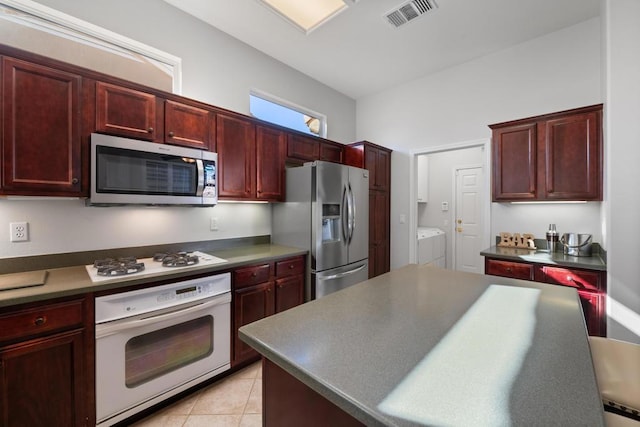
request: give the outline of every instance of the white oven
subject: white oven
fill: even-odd
[[[212,276],[96,298],[96,404],[97,426],[108,426],[116,423],[179,392],[229,369],[230,365],[230,273]]]

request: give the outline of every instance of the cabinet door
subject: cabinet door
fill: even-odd
[[[520,200],[532,200],[537,198],[537,124],[531,124],[517,125],[493,130],[492,138],[493,156],[493,201]]]
[[[156,97],[152,94],[102,82],[96,82],[96,131],[121,136],[154,141],[158,135],[163,135],[158,130],[156,124]]]
[[[601,112],[582,113],[545,121],[541,125],[544,129],[545,159],[545,198],[561,200],[601,200],[602,179],[601,166],[601,132],[600,128]]]
[[[385,192],[371,190],[369,194],[369,279],[389,271],[390,260],[389,243],[389,195]]]
[[[287,134],[287,157],[294,160],[303,161],[301,162],[318,160],[320,156],[320,148],[319,141],[313,137],[308,137],[295,134]]]
[[[485,258],[485,274],[499,276],[528,280],[534,280],[534,268],[533,264],[523,263],[508,261],[497,260]]]
[[[0,384],[0,424],[4,426],[43,426],[87,426],[88,414],[85,408],[86,394],[84,389],[86,380],[86,370],[82,362],[83,348],[89,344],[85,342],[83,330],[78,330],[33,340],[0,349],[0,373],[2,377]]]
[[[582,307],[588,334],[594,336],[606,336],[605,296],[604,294],[585,291],[578,291],[578,294]]]
[[[262,126],[256,126],[256,197],[258,200],[279,201],[284,200],[285,183],[285,151],[286,137],[284,132],[279,130]]]
[[[81,196],[81,76],[11,58],[5,57],[2,60],[2,121],[2,193],[7,194],[69,196]]]
[[[168,100],[165,100],[165,123],[164,128],[165,132],[164,141],[171,144],[192,147],[207,150],[211,149],[213,136],[215,135],[215,115],[207,110]]]
[[[382,191],[389,191],[390,183],[390,154],[388,151],[369,146],[365,146],[364,152],[365,162],[365,168],[369,170],[370,174],[369,181],[370,188]]]
[[[234,334],[233,363],[236,364],[248,359],[257,355],[256,351],[240,339],[238,335],[238,329],[242,326],[264,318],[273,314],[274,304],[273,282],[267,282],[252,286],[234,290],[233,298],[234,314],[233,328]]]
[[[325,142],[320,142],[320,148],[319,159],[324,161],[328,161],[336,163],[343,163],[344,152],[344,148],[341,144]]]
[[[255,197],[255,140],[256,132],[255,125],[250,121],[220,114],[217,117],[216,141],[219,167],[219,194],[220,198],[241,199],[251,199]]]
[[[304,302],[304,278],[301,274],[296,276],[291,276],[276,280],[275,307],[275,312],[278,313],[301,304]]]
[[[536,281],[573,287],[581,290],[597,292],[604,291],[604,282],[606,279],[603,274],[596,271],[588,270],[571,269],[562,267],[542,266],[536,270]]]

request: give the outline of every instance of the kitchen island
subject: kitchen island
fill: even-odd
[[[428,266],[410,265],[241,328],[240,337],[264,356],[263,373],[263,419],[266,425],[354,425],[381,426],[451,425],[577,425],[604,426],[603,413],[578,296],[574,289],[506,278],[450,271]]]

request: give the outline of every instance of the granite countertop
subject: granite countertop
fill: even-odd
[[[266,244],[260,244],[213,251],[202,251],[228,261],[224,263],[206,266],[193,266],[186,268],[147,274],[138,274],[131,276],[121,276],[95,283],[91,281],[84,265],[60,268],[50,268],[44,285],[0,291],[0,308],[30,302],[41,301],[53,298],[115,289],[149,283],[156,281],[170,279],[179,279],[203,273],[213,273],[252,263],[269,261],[292,256],[307,254],[306,250],[278,245]],[[23,274],[31,274],[35,271],[30,271]]]
[[[368,426],[464,425],[575,425],[604,426],[603,411],[594,373],[581,307],[575,289],[513,279],[452,271],[429,266],[410,265],[240,328],[240,338],[293,376]]]
[[[580,268],[602,271],[606,271],[607,268],[605,259],[596,251],[589,257],[568,256],[560,252],[550,252],[547,250],[534,250],[492,246],[489,248],[481,251],[480,255],[487,257],[516,261],[522,261],[532,263],[563,266],[567,267]]]

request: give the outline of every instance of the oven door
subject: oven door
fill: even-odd
[[[228,369],[230,365],[230,292],[209,299],[146,314],[96,325],[96,413],[98,425],[110,425]]]

